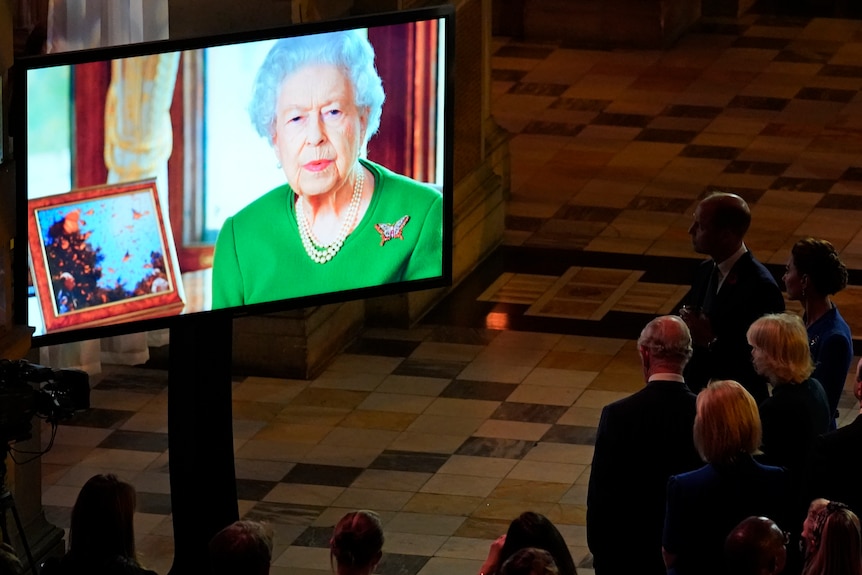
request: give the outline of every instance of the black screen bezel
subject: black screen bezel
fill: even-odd
[[[428,289],[452,286],[453,216],[454,185],[453,180],[454,150],[454,53],[455,47],[454,6],[448,5],[278,27],[244,32],[159,41],[34,56],[17,59],[14,68],[14,82],[22,108],[12,113],[21,114],[14,137],[16,172],[16,235],[13,259],[14,297],[13,311],[15,324],[28,324],[28,214],[26,116],[27,71],[51,66],[72,65],[175,51],[194,50],[217,46],[350,29],[388,26],[428,20],[443,20],[445,33],[440,40],[446,54],[441,81],[444,93],[443,144],[443,229],[442,274],[436,277],[305,296],[277,301],[149,319],[136,319],[109,325],[76,328],[32,336],[32,348],[171,327],[178,322],[194,321],[196,317],[213,314],[225,314],[237,317],[295,310],[303,308]]]

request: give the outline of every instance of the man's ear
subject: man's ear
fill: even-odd
[[[648,366],[650,358],[650,351],[647,347],[643,346],[638,346],[638,351],[642,362],[644,366]]]

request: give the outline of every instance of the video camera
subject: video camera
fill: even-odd
[[[76,411],[88,409],[90,405],[89,375],[84,371],[72,369],[61,369],[57,370],[22,360],[13,361],[2,359],[0,363],[0,442],[4,445],[14,441],[22,441],[30,438],[32,434],[32,416],[39,416],[54,424],[72,417]]]

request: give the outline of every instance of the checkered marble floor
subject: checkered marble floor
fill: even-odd
[[[705,21],[668,51],[595,51],[494,39],[492,106],[496,120],[511,133],[512,179],[505,243],[413,330],[367,330],[313,382],[244,377],[234,382],[234,440],[241,516],[271,521],[276,530],[275,574],[323,575],[330,572],[327,544],[333,523],[349,508],[374,508],[383,515],[387,537],[381,575],[475,575],[491,543],[522,510],[543,512],[561,528],[582,574],[592,573],[585,538],[585,500],[595,429],[602,406],[643,386],[634,340],[648,319],[676,308],[696,262],[686,232],[697,198],[714,187],[739,193],[751,203],[755,220],[746,243],[778,276],[794,240],[809,233],[833,241],[850,267],[852,285],[836,298],[855,333],[862,334],[861,284],[862,255],[862,21],[748,16],[735,20]],[[143,563],[163,574],[171,567],[172,549],[167,444],[166,373],[157,361],[148,367],[107,366],[93,381],[92,409],[60,427],[53,449],[43,459],[44,502],[49,520],[68,528],[70,509],[81,485],[94,473],[115,472],[138,487],[137,535]],[[842,402],[842,420],[856,416],[848,389]]]

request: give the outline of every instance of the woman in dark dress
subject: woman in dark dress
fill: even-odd
[[[837,408],[853,356],[851,330],[830,297],[846,287],[848,276],[846,266],[842,263],[836,250],[830,242],[813,238],[804,238],[794,245],[783,277],[788,299],[801,302],[804,310],[803,320],[806,327],[810,349],[815,368],[812,377],[820,382],[826,393],[832,416],[829,429],[836,429]]]
[[[763,461],[769,464],[785,467],[794,475],[801,471],[812,443],[819,435],[828,432],[831,414],[825,391],[819,382],[811,376],[814,368],[809,349],[807,332],[801,318],[791,313],[765,315],[754,322],[748,330],[748,341],[752,348],[752,360],[756,371],[767,378],[772,388],[770,397],[763,401],[759,407],[763,430]]]
[[[698,396],[693,440],[706,465],[698,470],[673,476],[668,480],[667,503],[662,550],[668,572],[680,575],[717,575],[723,572],[723,548],[726,537],[740,521],[750,516],[764,516],[772,519],[786,531],[790,522],[787,512],[790,506],[791,494],[786,473],[782,468],[762,465],[753,458],[761,442],[761,424],[755,400],[739,383],[729,380],[711,382]]]

